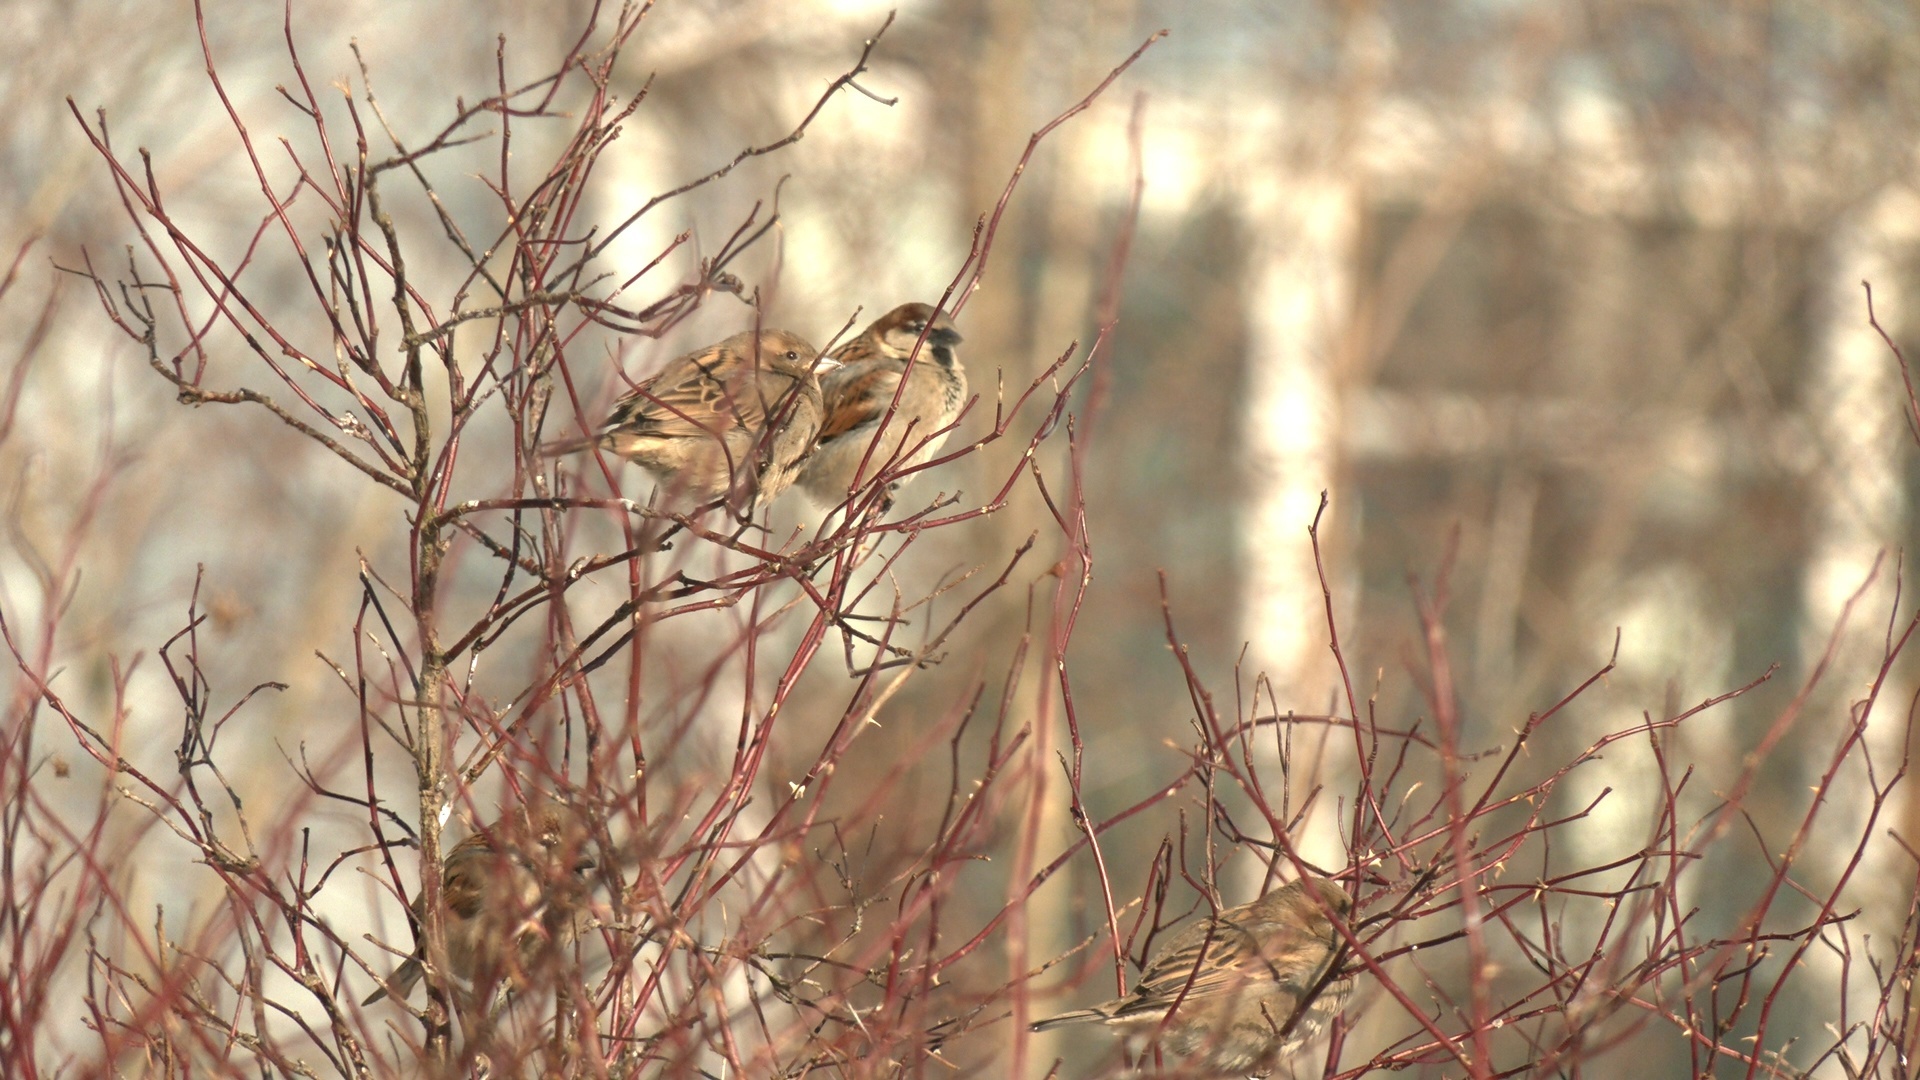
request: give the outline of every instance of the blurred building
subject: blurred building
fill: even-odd
[[[1619,664],[1542,742],[1563,760],[1600,732],[1671,714],[1780,666],[1770,682],[1685,728],[1676,749],[1703,772],[1687,809],[1698,812],[1816,668],[1843,607],[1885,555],[1823,682],[1752,803],[1760,828],[1787,829],[1876,665],[1920,485],[1898,365],[1866,319],[1864,279],[1886,329],[1920,356],[1913,155],[1920,124],[1920,25],[1902,4],[1392,0],[1274,4],[1250,0],[923,0],[903,6],[862,83],[892,105],[845,91],[799,142],[643,219],[611,254],[617,265],[644,264],[684,231],[694,238],[662,272],[677,281],[760,201],[782,226],[738,266],[780,318],[815,339],[952,282],[1033,132],[1085,93],[1157,27],[1173,31],[1089,109],[1044,140],[1007,205],[987,271],[959,318],[979,405],[961,434],[986,430],[1000,385],[1015,390],[1095,329],[1139,163],[1143,206],[1119,288],[1119,325],[1077,397],[1095,581],[1069,656],[1096,817],[1132,804],[1183,763],[1195,701],[1169,648],[1161,598],[1196,671],[1227,715],[1346,710],[1307,534],[1324,490],[1323,557],[1354,694],[1399,724],[1426,713],[1412,596],[1446,575],[1448,652],[1469,742],[1493,746],[1601,667],[1619,644]],[[131,655],[176,630],[199,563],[229,612],[206,650],[225,687],[285,679],[276,724],[341,713],[340,688],[311,657],[349,652],[360,559],[399,559],[391,501],[257,417],[178,408],[147,370],[113,350],[76,289],[51,349],[75,362],[38,368],[4,465],[24,480],[3,584],[28,608],[38,562],[80,515],[61,501],[97,469],[105,433],[129,448],[125,496],[100,510],[63,639],[98,706],[116,690],[108,654]],[[230,210],[255,185],[207,88],[192,21],[98,1],[6,10],[5,246],[39,233],[59,263],[127,242],[98,163],[48,89],[107,106],[128,144],[154,145],[161,183],[237,252],[259,217]],[[886,3],[680,2],[650,13],[618,91],[648,95],[605,156],[595,213],[614,222],[660,192],[786,134],[886,17]],[[588,5],[566,10],[341,8],[299,26],[314,80],[359,78],[344,40],[358,37],[390,113],[415,138],[444,122],[454,98],[492,91],[498,33],[530,53],[556,48]],[[1027,589],[1063,552],[1034,552],[1006,603],[981,610],[949,647],[950,661],[904,689],[856,769],[897,770],[915,726],[1002,672],[1036,620]],[[211,41],[249,116],[273,117],[287,72],[276,11],[212,18]],[[999,514],[928,541],[909,567],[925,577],[999,560],[1049,519],[1030,483]],[[1644,747],[1620,747],[1570,803],[1614,785],[1597,844],[1644,829]],[[1100,924],[1072,872],[1040,900],[1061,916],[1033,952],[1059,952]],[[980,496],[1020,466],[1012,438],[920,485]],[[605,345],[662,357],[736,327],[723,297],[669,341]],[[1710,922],[1737,907],[1755,866],[1730,857],[1702,877],[1726,893],[1699,899]],[[253,513],[304,574],[258,559],[262,541],[204,525]],[[1149,850],[1181,826],[1173,809],[1115,831],[1117,850]],[[845,703],[845,672],[811,672],[803,696],[826,725]],[[447,170],[449,213],[484,221],[490,193]],[[151,663],[131,680],[135,702],[173,706],[172,686]],[[1321,813],[1304,839],[1319,859],[1342,859],[1335,815]],[[533,160],[555,133],[523,122],[515,151]],[[1351,767],[1331,750],[1323,780],[1337,799]],[[439,229],[425,201],[399,209],[411,228]],[[1897,756],[1903,728],[1874,726],[1871,745]],[[1840,841],[1862,812],[1848,803],[1828,810]],[[1059,439],[1041,462],[1049,480],[1067,475]],[[1146,868],[1130,865],[1113,887],[1138,896]],[[1885,696],[1905,703],[1915,674],[1909,661]],[[280,748],[268,737],[257,757],[280,770]],[[1801,1001],[1813,1032],[1832,1009]],[[227,461],[217,478],[177,463]],[[1053,841],[1075,835],[1057,806]]]

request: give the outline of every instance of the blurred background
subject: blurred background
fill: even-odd
[[[1162,623],[1160,573],[1179,638],[1222,706],[1269,709],[1342,709],[1307,529],[1327,491],[1322,550],[1355,690],[1389,720],[1420,715],[1412,595],[1450,567],[1446,626],[1468,742],[1493,746],[1618,654],[1618,666],[1546,737],[1562,748],[1778,672],[1686,737],[1704,798],[1799,690],[1877,558],[1888,558],[1845,633],[1853,640],[1764,780],[1803,792],[1874,670],[1920,480],[1896,362],[1867,321],[1865,279],[1887,332],[1920,347],[1913,159],[1920,128],[1920,11],[1893,0],[1295,0],[903,0],[862,84],[892,105],[843,92],[797,144],[653,213],[624,239],[616,261],[647,259],[681,229],[695,237],[673,273],[719,245],[756,200],[777,200],[782,229],[735,269],[768,291],[776,319],[814,340],[949,286],[1035,129],[1081,97],[1158,27],[1172,31],[1086,112],[1042,142],[1007,208],[985,276],[957,318],[979,405],[960,435],[988,428],[996,383],[1018,388],[1077,341],[1088,344],[1134,181],[1127,127],[1138,106],[1143,199],[1112,340],[1076,399],[1085,444],[1094,583],[1069,659],[1096,814],[1130,805],[1181,760],[1193,707]],[[259,761],[284,771],[279,749],[344,699],[316,653],[342,650],[358,593],[358,561],[401,558],[394,501],[255,411],[182,407],[58,265],[120,266],[130,235],[101,163],[62,100],[105,113],[117,147],[147,146],[173,204],[238,253],[258,219],[257,191],[203,70],[192,12],[173,6],[84,0],[0,5],[0,252],[38,238],[0,315],[0,356],[29,339],[49,290],[62,291],[0,453],[10,512],[0,596],[15,627],[45,613],[35,583],[84,517],[88,528],[54,656],[97,707],[128,662],[180,627],[199,566],[214,631],[205,653],[230,689],[281,680]],[[653,84],[600,172],[603,220],[787,132],[882,23],[891,5],[860,0],[665,0],[627,56],[625,93]],[[418,141],[493,87],[500,35],[509,71],[530,77],[580,31],[585,5],[296,4],[293,18],[309,79],[361,87],[348,42],[358,42],[388,121]],[[942,668],[907,685],[865,758],[879,772],[979,677],[993,687],[1030,622],[1025,590],[1062,556],[1056,540],[1026,562],[1015,593],[969,622]],[[273,90],[290,79],[277,5],[209,3],[205,33],[259,144],[299,119]],[[932,539],[914,555],[920,573],[999,563],[1046,511],[1027,487],[1005,511]],[[920,484],[983,497],[1021,449],[1002,443]],[[660,359],[737,329],[741,309],[714,301],[658,350]],[[1101,923],[1071,873],[1052,888],[1064,949]],[[1608,776],[1621,829],[1640,829],[1635,749],[1622,748]],[[1302,839],[1312,857],[1340,865],[1339,816],[1320,814]],[[1716,867],[1708,919],[1738,905],[1746,866]],[[452,174],[436,177],[456,213],[484,214],[485,188]],[[825,716],[844,704],[844,671],[819,670],[804,689]],[[1079,1070],[1106,1037],[1077,1031],[1045,1047]],[[1116,835],[1147,850],[1177,827],[1169,811]],[[151,658],[133,674],[136,704],[172,694]],[[110,461],[119,479],[97,508],[74,499]],[[1144,885],[1144,855],[1114,883],[1129,898]],[[1905,909],[1863,877],[1860,900]],[[1898,753],[1897,722],[1868,736]],[[528,129],[525,153],[565,133]],[[1833,1018],[1809,1000],[1806,1031]],[[1906,701],[1910,663],[1887,700]]]

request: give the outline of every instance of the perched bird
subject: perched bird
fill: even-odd
[[[1302,1008],[1303,1000],[1325,974],[1341,940],[1327,914],[1344,919],[1352,904],[1337,884],[1321,879],[1303,879],[1272,891],[1250,903],[1222,911],[1177,933],[1147,966],[1133,992],[1126,997],[1033,1023],[1034,1032],[1073,1022],[1095,1021],[1148,1033],[1164,1023],[1157,1037],[1164,1048],[1184,1057],[1200,1055],[1208,1068],[1231,1075],[1266,1076],[1283,1060],[1308,1044],[1338,1011],[1352,987],[1351,977],[1331,983]]]
[[[791,485],[822,424],[822,401],[818,373],[838,367],[796,334],[767,328],[756,335],[750,330],[670,361],[659,373],[617,401],[598,434],[591,437],[559,440],[542,448],[550,456],[600,446],[647,469],[664,485],[679,487],[704,504],[727,496],[734,505],[768,503]]]
[[[954,349],[962,340],[949,318],[924,303],[907,303],[886,314],[832,354],[841,366],[821,379],[825,413],[817,447],[803,466],[798,483],[815,500],[831,507],[847,499],[857,471],[867,481],[899,455],[901,468],[928,461],[946,439],[945,429],[955,421],[966,399],[968,379]],[[926,344],[909,373],[907,361],[924,334]]]
[[[589,887],[583,875],[596,864],[586,851],[590,830],[578,809],[547,799],[529,810],[516,810],[457,844],[444,860],[442,895],[445,912],[442,924],[450,973],[487,990],[506,980],[520,987],[574,937]],[[424,894],[414,902],[410,918],[420,943],[383,986],[365,999],[363,1005],[375,1004],[391,991],[404,998],[424,975]]]

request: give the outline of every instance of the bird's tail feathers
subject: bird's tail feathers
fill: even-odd
[[[541,445],[538,452],[544,457],[556,457],[576,453],[590,449],[599,443],[602,437],[598,434],[590,436],[573,436],[553,440]]]
[[[392,987],[400,996],[405,997],[424,974],[424,969],[417,957],[408,957],[387,981],[387,983],[362,1001],[362,1006],[370,1006],[389,996],[387,987]]]
[[[1108,1014],[1098,1009],[1082,1009],[1061,1014],[1034,1022],[1030,1026],[1030,1031],[1037,1032],[1072,1023],[1092,1021],[1105,1021],[1111,1018]]]

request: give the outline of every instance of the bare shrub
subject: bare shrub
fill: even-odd
[[[1425,702],[1419,718],[1383,718],[1346,654],[1324,559],[1322,622],[1345,685],[1336,709],[1308,714],[1251,671],[1223,694],[1192,665],[1163,582],[1164,630],[1192,703],[1191,735],[1115,813],[1089,810],[1091,721],[1076,709],[1070,652],[1096,564],[1084,500],[1096,377],[1119,312],[1133,218],[1114,230],[1097,338],[1067,344],[1036,379],[981,389],[941,456],[907,467],[913,447],[878,448],[868,483],[817,527],[635,500],[612,458],[543,458],[542,441],[586,422],[660,358],[646,346],[714,306],[743,326],[765,320],[781,267],[743,268],[778,235],[777,192],[741,193],[737,226],[682,277],[684,233],[640,267],[610,265],[609,246],[661,206],[794,143],[848,89],[885,104],[862,80],[884,24],[787,131],[607,222],[594,218],[598,168],[647,93],[623,90],[616,64],[645,24],[645,7],[595,15],[543,76],[463,100],[423,138],[381,107],[370,70],[350,93],[313,86],[289,25],[283,101],[302,122],[267,134],[230,97],[210,47],[206,72],[248,163],[245,241],[175,215],[149,154],[116,147],[106,118],[72,110],[112,176],[135,243],[111,263],[84,252],[71,268],[182,404],[237,409],[299,435],[301,452],[388,499],[379,533],[364,540],[341,648],[317,658],[334,682],[329,707],[290,733],[259,722],[279,683],[234,686],[207,656],[218,605],[197,591],[149,663],[166,672],[169,759],[150,744],[163,712],[110,661],[103,709],[63,686],[59,633],[88,513],[120,480],[112,457],[83,492],[68,549],[34,562],[32,621],[10,601],[0,620],[19,677],[7,702],[0,937],[6,952],[0,1062],[11,1073],[623,1076],[1121,1075],[1135,1048],[1086,1036],[1072,1070],[1038,1050],[1026,1024],[1053,1002],[1122,991],[1164,932],[1199,911],[1240,903],[1228,872],[1338,875],[1358,902],[1332,979],[1357,975],[1361,989],[1297,1075],[1568,1076],[1660,1041],[1694,1074],[1909,1076],[1917,921],[1869,949],[1845,896],[1909,760],[1875,760],[1868,723],[1911,724],[1879,698],[1917,623],[1854,604],[1845,619],[1889,619],[1876,681],[1850,707],[1787,835],[1770,835],[1749,812],[1759,779],[1830,669],[1823,661],[1722,788],[1703,793],[1675,735],[1756,684],[1572,738],[1548,738],[1612,664],[1515,723],[1500,746],[1465,738],[1446,629],[1450,554],[1413,594],[1420,649],[1403,667]],[[548,796],[582,810],[594,858],[545,872],[548,894],[582,871],[590,920],[561,963],[527,964],[505,996],[467,994],[448,974],[447,832],[482,834]],[[1033,538],[934,578],[906,569],[927,539],[1002,512],[1017,491],[1040,500],[1054,565],[1032,566]],[[937,679],[951,708],[915,719],[910,748],[948,776],[938,791],[860,762],[881,712],[910,680]],[[1839,958],[1848,988],[1825,1047],[1793,1047],[1772,1034],[1813,953]],[[1034,136],[939,302],[963,310],[1030,157],[1153,45],[1155,35]],[[1031,952],[1036,893],[1073,863],[1100,883],[1081,945],[1060,956]],[[1816,881],[1802,864],[1837,785],[1871,794],[1840,877]],[[1025,620],[1004,671],[948,656],[956,630],[991,604]],[[1771,875],[1739,884],[1740,916],[1707,926],[1692,895],[1730,889],[1710,868],[1729,849],[1758,853]],[[1311,866],[1293,839],[1311,813],[1337,814],[1345,864]],[[1016,448],[979,496],[944,491],[941,468]],[[425,994],[361,1005],[417,947],[426,962]],[[132,867],[169,864],[182,907],[133,902]],[[1642,766],[1635,798],[1584,784],[1598,761],[1634,755]],[[274,746],[281,798],[263,806],[246,744]],[[40,337],[28,332],[5,385],[4,440]],[[479,213],[441,187],[456,170],[480,170],[492,198]],[[1078,840],[1053,851],[1041,814],[1064,801]],[[931,473],[889,510],[887,487],[908,468]],[[84,798],[48,786],[79,766],[96,785]],[[1143,824],[1162,839],[1138,851],[1110,839]],[[49,1011],[60,985],[76,987],[78,1021]],[[23,250],[0,289],[12,309]]]

